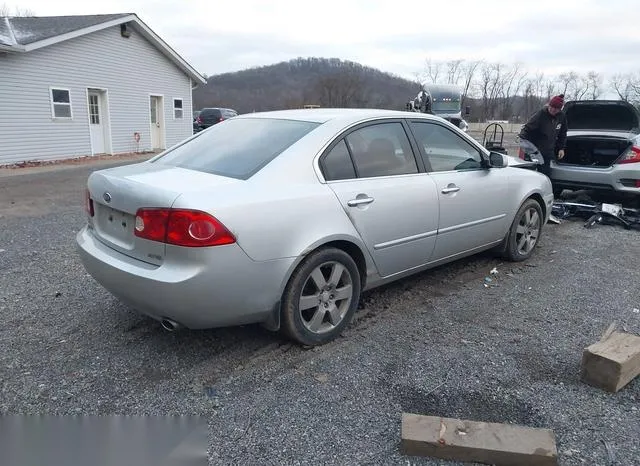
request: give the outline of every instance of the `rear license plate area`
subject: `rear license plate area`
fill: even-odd
[[[97,214],[98,220],[97,225],[98,233],[106,239],[120,244],[129,248],[133,243],[134,237],[134,229],[135,217],[129,214],[100,204],[97,208]]]

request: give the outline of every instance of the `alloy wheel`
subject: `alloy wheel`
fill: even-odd
[[[310,331],[317,334],[329,332],[340,324],[349,310],[353,296],[353,279],[348,269],[338,261],[328,261],[316,267],[308,277],[303,285],[298,307],[303,325]]]
[[[540,232],[541,219],[539,213],[534,207],[530,207],[524,212],[519,221],[516,231],[516,245],[518,253],[522,255],[526,255],[530,253],[536,245]]]

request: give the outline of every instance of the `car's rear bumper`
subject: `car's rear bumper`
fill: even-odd
[[[640,164],[617,165],[605,168],[597,168],[574,166],[565,166],[558,164],[552,163],[551,172],[551,178],[555,186],[571,189],[588,189],[640,195],[640,188],[635,187],[635,181],[640,179]]]
[[[268,321],[275,304],[279,301],[283,282],[294,258],[259,262],[252,261],[237,244],[197,250],[192,263],[175,263],[171,261],[171,249],[176,246],[168,246],[165,262],[159,267],[129,257],[104,245],[93,234],[87,226],[78,233],[76,238],[80,257],[87,272],[100,284],[125,304],[158,320],[168,318],[188,328],[196,329],[238,325]],[[173,254],[182,258],[184,254]]]

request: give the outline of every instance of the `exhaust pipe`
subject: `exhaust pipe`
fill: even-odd
[[[171,319],[165,318],[161,320],[161,324],[164,329],[170,332],[178,331],[181,327],[181,325]]]

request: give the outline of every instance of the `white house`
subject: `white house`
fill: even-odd
[[[192,87],[207,81],[133,13],[107,15],[45,17],[0,17],[0,164],[37,160],[47,160],[101,154],[113,154],[165,149],[192,135]]]

